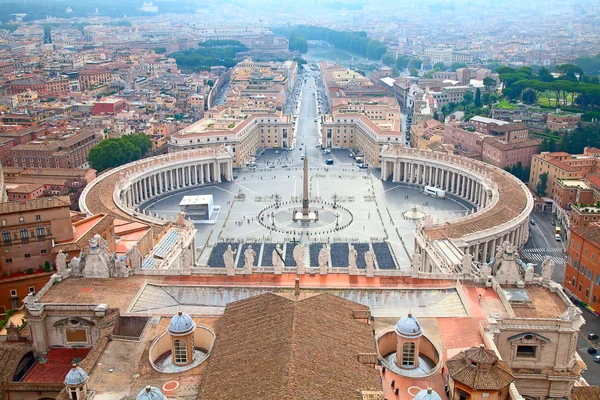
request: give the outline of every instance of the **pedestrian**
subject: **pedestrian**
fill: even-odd
[[[482,298],[481,292],[479,295],[478,293],[478,299],[480,303]]]

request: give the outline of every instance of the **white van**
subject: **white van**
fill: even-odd
[[[445,198],[445,191],[441,189],[438,189],[434,187],[429,186],[425,186],[425,187],[423,192],[428,195],[439,198]]]

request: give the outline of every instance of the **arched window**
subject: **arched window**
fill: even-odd
[[[42,226],[38,226],[37,229],[37,235],[38,237],[42,237],[45,236],[45,228]]]
[[[28,239],[28,232],[26,228],[21,228],[20,231],[20,238],[23,239]]]
[[[414,367],[415,363],[415,343],[409,342],[403,344],[402,351],[402,366],[405,367]]]
[[[176,339],[173,342],[173,347],[175,364],[183,364],[187,363],[187,353],[186,344],[184,340]]]
[[[8,230],[4,230],[2,233],[2,237],[4,242],[9,242],[11,241],[10,232]]]

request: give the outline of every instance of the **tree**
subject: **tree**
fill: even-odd
[[[209,80],[206,81],[206,84],[212,88],[214,85],[214,81],[209,79]]]
[[[411,60],[410,57],[404,56],[399,56],[396,60],[395,64],[399,71],[400,70],[401,71],[408,67],[409,64]]]
[[[307,61],[302,58],[298,57],[292,59],[296,62],[298,66],[302,66],[308,63],[307,62]]]
[[[388,52],[386,52],[382,57],[382,63],[387,66],[389,67],[393,67],[395,65],[396,59],[394,55]]]
[[[166,47],[157,47],[152,50],[154,50],[156,54],[165,54],[167,50]]]
[[[289,50],[292,51],[297,51],[302,54],[306,54],[308,51],[308,43],[306,38],[297,34],[292,34],[289,38]]]
[[[545,172],[539,175],[539,181],[536,187],[536,192],[538,196],[542,197],[546,195],[548,179],[548,174],[549,173]]]
[[[477,107],[481,107],[481,92],[479,88],[477,88],[476,91],[475,95],[474,104]]]
[[[422,61],[420,59],[414,58],[416,59],[412,59],[409,63],[408,65],[410,69],[411,68],[421,69],[422,65]]]
[[[450,70],[454,72],[455,71],[460,68],[466,68],[466,63],[462,62],[455,62],[451,64]]]
[[[410,76],[417,77],[418,77],[418,73],[419,73],[418,69],[414,67],[410,67],[412,68],[409,68]]]
[[[463,99],[461,103],[462,106],[465,107],[473,101],[473,93],[469,92],[467,92],[463,95]]]
[[[126,135],[119,138],[113,138],[105,139],[91,149],[88,155],[88,161],[93,168],[100,172],[106,169],[115,167],[137,160],[147,153],[151,149],[152,145],[150,138],[146,135],[142,133],[134,135]]]
[[[438,69],[440,71],[445,71],[446,69],[446,67],[444,63],[442,62],[438,62],[433,65],[433,69]]]

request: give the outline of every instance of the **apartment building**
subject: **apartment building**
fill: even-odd
[[[440,143],[443,142],[445,125],[436,120],[432,119],[411,126],[411,132],[410,139],[411,147],[424,150],[431,150],[437,147],[436,143]]]
[[[0,203],[0,228],[2,232],[2,239],[0,245],[3,249],[0,259],[0,269],[2,273],[10,274],[43,267],[46,261],[54,263],[51,253],[54,241],[72,239],[73,235],[69,210],[70,204],[69,197],[54,197],[40,198],[27,201],[15,201]]]
[[[600,309],[600,238],[600,226],[593,224],[585,227],[572,227],[570,231],[566,260],[566,264],[563,285],[568,292],[595,310]]]
[[[578,155],[574,155],[564,152],[544,152],[540,154],[533,155],[532,159],[530,179],[528,185],[530,189],[535,191],[542,174],[548,173],[547,195],[553,199],[557,186],[556,179],[582,178],[597,170],[598,166],[599,157],[597,149],[586,147],[583,154]]]
[[[9,86],[9,92],[14,95],[29,91],[34,91],[43,96],[52,95],[68,95],[70,91],[70,87],[69,80],[65,78],[61,78],[57,79],[51,79],[47,80],[35,79],[25,79],[11,82]]]
[[[43,168],[79,168],[83,166],[87,163],[87,156],[91,148],[97,144],[101,138],[92,130],[86,130],[79,133],[72,133],[61,137],[57,139],[38,139],[25,144],[15,146],[10,149],[10,161],[11,165],[16,167]]]
[[[78,72],[80,90],[84,91],[96,86],[101,86],[110,83],[111,79],[111,72],[107,69],[101,68],[96,69],[92,69],[82,70]]]

